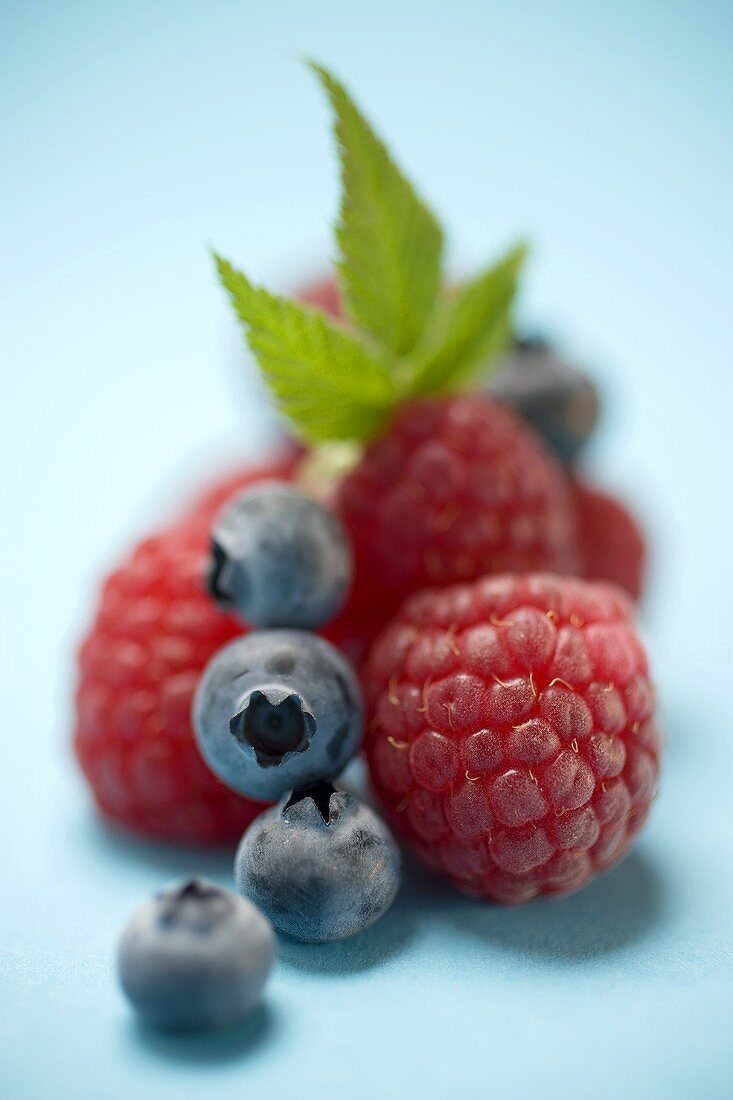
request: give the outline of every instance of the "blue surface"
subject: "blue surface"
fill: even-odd
[[[0,1093],[11,1100],[224,1097],[475,1097],[718,1098],[733,1095],[733,890],[730,704],[730,493],[733,354],[730,327],[733,166],[733,12],[728,2],[566,3],[229,3],[37,3],[0,3],[0,241],[0,358],[3,364],[2,741],[4,848]],[[229,881],[229,858],[147,846],[105,832],[95,821],[68,752],[72,644],[90,615],[96,581],[118,550],[229,456],[259,448],[272,428],[241,365],[240,346],[203,246],[213,241],[256,275],[284,288],[320,264],[336,201],[335,172],[323,100],[294,57],[309,52],[339,68],[444,216],[460,270],[524,231],[538,241],[524,306],[527,319],[548,322],[593,364],[610,397],[610,415],[588,461],[611,485],[634,492],[654,531],[657,561],[647,620],[669,741],[663,792],[647,833],[630,859],[576,897],[506,911],[462,900],[414,870],[392,913],[364,937],[331,949],[284,946],[264,1008],[244,1031],[210,1040],[169,1041],[138,1031],[115,987],[112,964],[116,936],[131,910],[164,880],[196,870]]]

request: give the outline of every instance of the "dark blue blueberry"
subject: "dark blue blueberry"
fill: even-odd
[[[359,686],[353,669],[340,652],[321,637],[301,630],[257,631],[229,643],[214,656],[203,675],[193,705],[193,723],[200,750],[212,770],[230,787],[254,799],[273,802],[295,787],[338,775],[358,749],[363,731],[363,708]]]
[[[215,599],[225,608],[236,611],[249,624],[259,627],[294,627],[314,629],[329,621],[341,607],[350,587],[352,571],[350,550],[342,526],[333,514],[285,482],[267,482],[256,486],[233,500],[219,516],[212,530],[212,563],[208,586]]]
[[[323,783],[297,791],[259,816],[245,832],[235,859],[235,883],[240,893],[261,908],[278,932],[304,942],[325,942],[349,937],[370,926],[389,908],[399,888],[401,873],[400,850],[385,823],[355,796]]]
[[[124,992],[142,1018],[155,1027],[192,1030],[223,1026],[247,1015],[256,1005],[274,959],[275,939],[270,924],[252,904],[200,878],[170,888],[142,906],[129,922],[120,941],[118,957],[119,976]]]
[[[595,387],[578,369],[559,356],[555,350],[541,338],[529,337],[518,341],[513,351],[506,356],[488,382],[489,393],[511,408],[532,426],[564,463],[571,464],[594,429],[599,415],[599,400]]]

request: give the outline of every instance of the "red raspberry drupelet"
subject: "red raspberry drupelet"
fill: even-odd
[[[186,519],[139,544],[105,581],[92,628],[80,648],[74,750],[103,816],[151,838],[206,843],[235,840],[263,807],[232,792],[213,775],[200,756],[189,721],[192,697],[205,664],[224,643],[244,631],[242,625],[219,610],[204,588],[209,555],[209,526],[214,515],[233,492],[264,479],[290,476],[291,457],[278,464],[233,475],[202,499]]]
[[[646,655],[630,618],[630,603],[616,587],[547,575],[501,576],[421,593],[410,599],[377,641],[365,666],[364,679],[371,718],[365,746],[372,779],[397,829],[410,839],[423,859],[468,893],[506,903],[521,903],[541,893],[563,893],[575,890],[623,855],[645,820],[657,786],[660,746]]]

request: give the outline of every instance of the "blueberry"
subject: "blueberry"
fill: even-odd
[[[274,958],[275,941],[271,925],[252,904],[200,878],[170,888],[145,904],[133,916],[121,938],[118,955],[119,978],[125,993],[144,1021],[157,1027],[191,1030],[223,1026],[248,1014],[256,1005]]]
[[[583,445],[592,433],[599,416],[599,399],[594,386],[578,369],[567,362],[544,339],[531,337],[518,341],[513,351],[506,357],[488,383],[490,394],[511,407],[532,426],[564,463],[572,463]]]
[[[206,668],[194,700],[193,723],[200,751],[213,771],[230,787],[252,798],[274,802],[291,788],[338,775],[358,748],[363,730],[363,708],[359,686],[353,669],[340,652],[320,636],[297,630],[258,631],[230,642],[217,653]]]
[[[334,515],[285,482],[267,482],[258,485],[233,500],[219,516],[212,530],[212,562],[209,578],[209,590],[220,605],[236,612],[251,625],[259,627],[294,627],[314,629],[332,619],[344,602],[351,583],[352,567],[350,551],[344,531]]]
[[[350,793],[336,790],[326,782],[296,792],[260,815],[245,832],[235,858],[235,882],[239,892],[263,910],[277,931],[302,942],[325,942],[345,938],[367,928],[389,908],[399,888],[401,867],[400,850],[384,822],[368,807]]]

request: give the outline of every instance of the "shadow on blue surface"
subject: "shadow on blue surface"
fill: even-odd
[[[618,866],[603,875],[576,894],[563,898],[542,898],[523,906],[509,908],[489,905],[467,899],[460,899],[442,910],[442,915],[453,923],[458,930],[478,937],[514,953],[539,958],[549,964],[582,964],[623,949],[652,932],[663,919],[666,906],[665,884],[644,851],[635,850]]]
[[[247,1018],[218,1031],[200,1033],[184,1032],[168,1032],[155,1029],[132,1017],[129,1023],[131,1040],[156,1055],[181,1063],[198,1064],[220,1063],[244,1057],[256,1048],[261,1048],[274,1039],[282,1021],[269,1004],[263,1003]]]
[[[327,974],[352,973],[379,966],[406,948],[413,939],[435,923],[448,924],[458,933],[480,938],[492,946],[541,961],[550,966],[584,964],[628,947],[652,932],[665,915],[665,885],[646,854],[637,849],[619,865],[576,894],[565,898],[543,898],[520,907],[505,907],[463,897],[409,859],[405,871],[405,879],[400,895],[388,914],[362,935],[335,944],[307,945],[281,940],[280,958],[286,965],[310,972]]]
[[[137,865],[147,866],[162,874],[161,886],[168,879],[201,874],[226,886],[231,885],[233,863],[236,845],[221,848],[151,841],[134,835],[90,815],[82,824],[82,841],[97,849],[106,859],[127,860]]]
[[[417,912],[397,903],[375,924],[363,932],[349,939],[323,944],[304,944],[281,937],[279,943],[279,958],[286,965],[300,970],[325,976],[346,975],[368,970],[381,965],[402,952],[413,938],[418,930]]]

